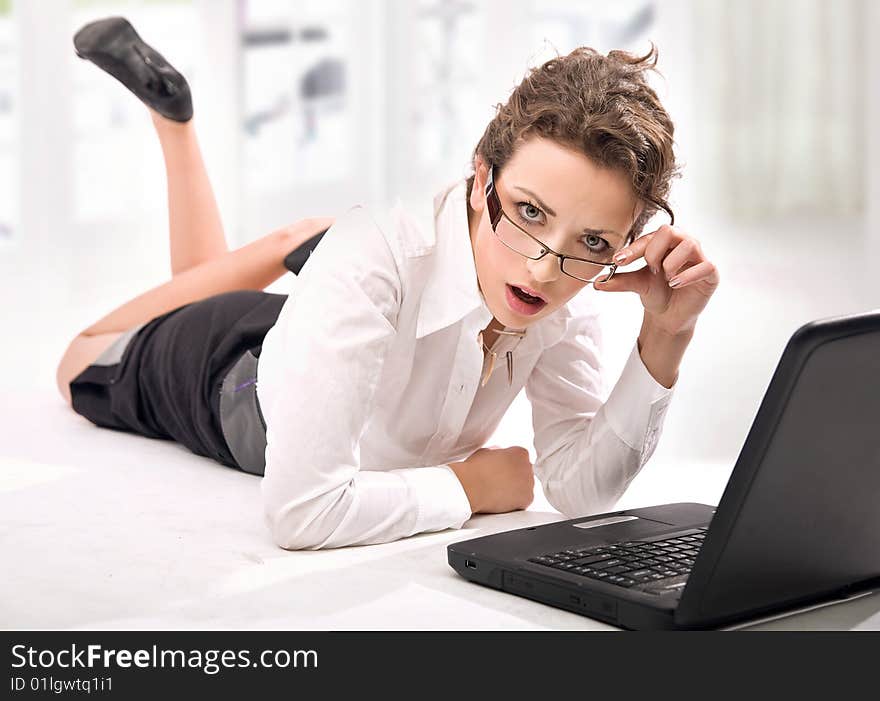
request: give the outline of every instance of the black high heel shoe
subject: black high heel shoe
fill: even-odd
[[[90,61],[117,79],[143,102],[161,115],[178,122],[188,122],[193,116],[192,100],[189,86],[185,78],[168,63],[164,57],[143,41],[128,21],[122,17],[110,17],[84,25],[75,35],[73,41],[77,55],[81,58]]]

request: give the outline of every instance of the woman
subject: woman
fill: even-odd
[[[59,389],[75,410],[99,425],[180,441],[192,451],[263,477],[265,511],[274,539],[284,549],[312,549],[390,541],[421,532],[460,527],[474,513],[499,513],[528,507],[537,473],[549,502],[569,518],[610,509],[653,452],[682,358],[700,314],[717,286],[719,275],[694,238],[671,224],[640,236],[644,225],[659,208],[673,215],[665,199],[676,168],[672,148],[673,124],[644,77],[657,58],[579,49],[531,72],[499,109],[474,151],[474,175],[438,193],[426,224],[400,206],[378,216],[356,207],[337,220],[306,220],[229,253],[192,126],[192,109],[187,82],[120,17],[89,24],[74,38],[78,53],[116,76],[150,108],[167,166],[173,279],[116,309],[74,338],[58,369]],[[594,292],[635,291],[644,306],[644,320],[623,373],[609,394],[602,383]],[[532,406],[537,458],[533,467],[525,448],[482,448],[523,386]],[[304,260],[290,297],[260,291],[286,271],[284,261]],[[617,271],[642,257],[648,265],[631,273]]]

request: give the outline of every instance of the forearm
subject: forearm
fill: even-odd
[[[657,382],[664,387],[671,388],[677,380],[680,364],[684,354],[693,336],[693,328],[677,334],[671,334],[658,328],[652,323],[650,315],[646,312],[638,338],[638,347],[640,356],[645,366]]]
[[[319,480],[307,476],[308,468],[305,464],[295,465],[295,472],[278,465],[278,469],[267,461],[267,470],[261,486],[264,506],[274,540],[280,547],[291,550],[311,550],[391,542],[419,533],[459,527],[472,515],[457,479],[443,466],[357,471],[350,480],[338,479],[335,488],[327,478],[325,492]]]

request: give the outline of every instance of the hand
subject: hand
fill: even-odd
[[[646,318],[655,330],[673,336],[693,332],[697,319],[719,284],[719,276],[715,265],[707,260],[697,240],[675,227],[664,225],[655,231],[640,237],[619,252],[614,260],[620,264],[628,264],[643,256],[648,265],[634,272],[616,273],[608,283],[595,283],[595,289],[603,291],[634,291],[640,295]]]
[[[461,483],[469,499],[472,513],[503,513],[527,508],[533,502],[534,492],[534,474],[527,449],[519,446],[500,448],[494,447],[480,448],[463,461],[449,464]]]

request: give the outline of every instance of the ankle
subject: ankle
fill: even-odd
[[[150,107],[146,106],[151,118],[151,119],[157,131],[168,132],[181,132],[191,127],[192,123],[192,118],[184,122],[173,120],[164,116]]]

